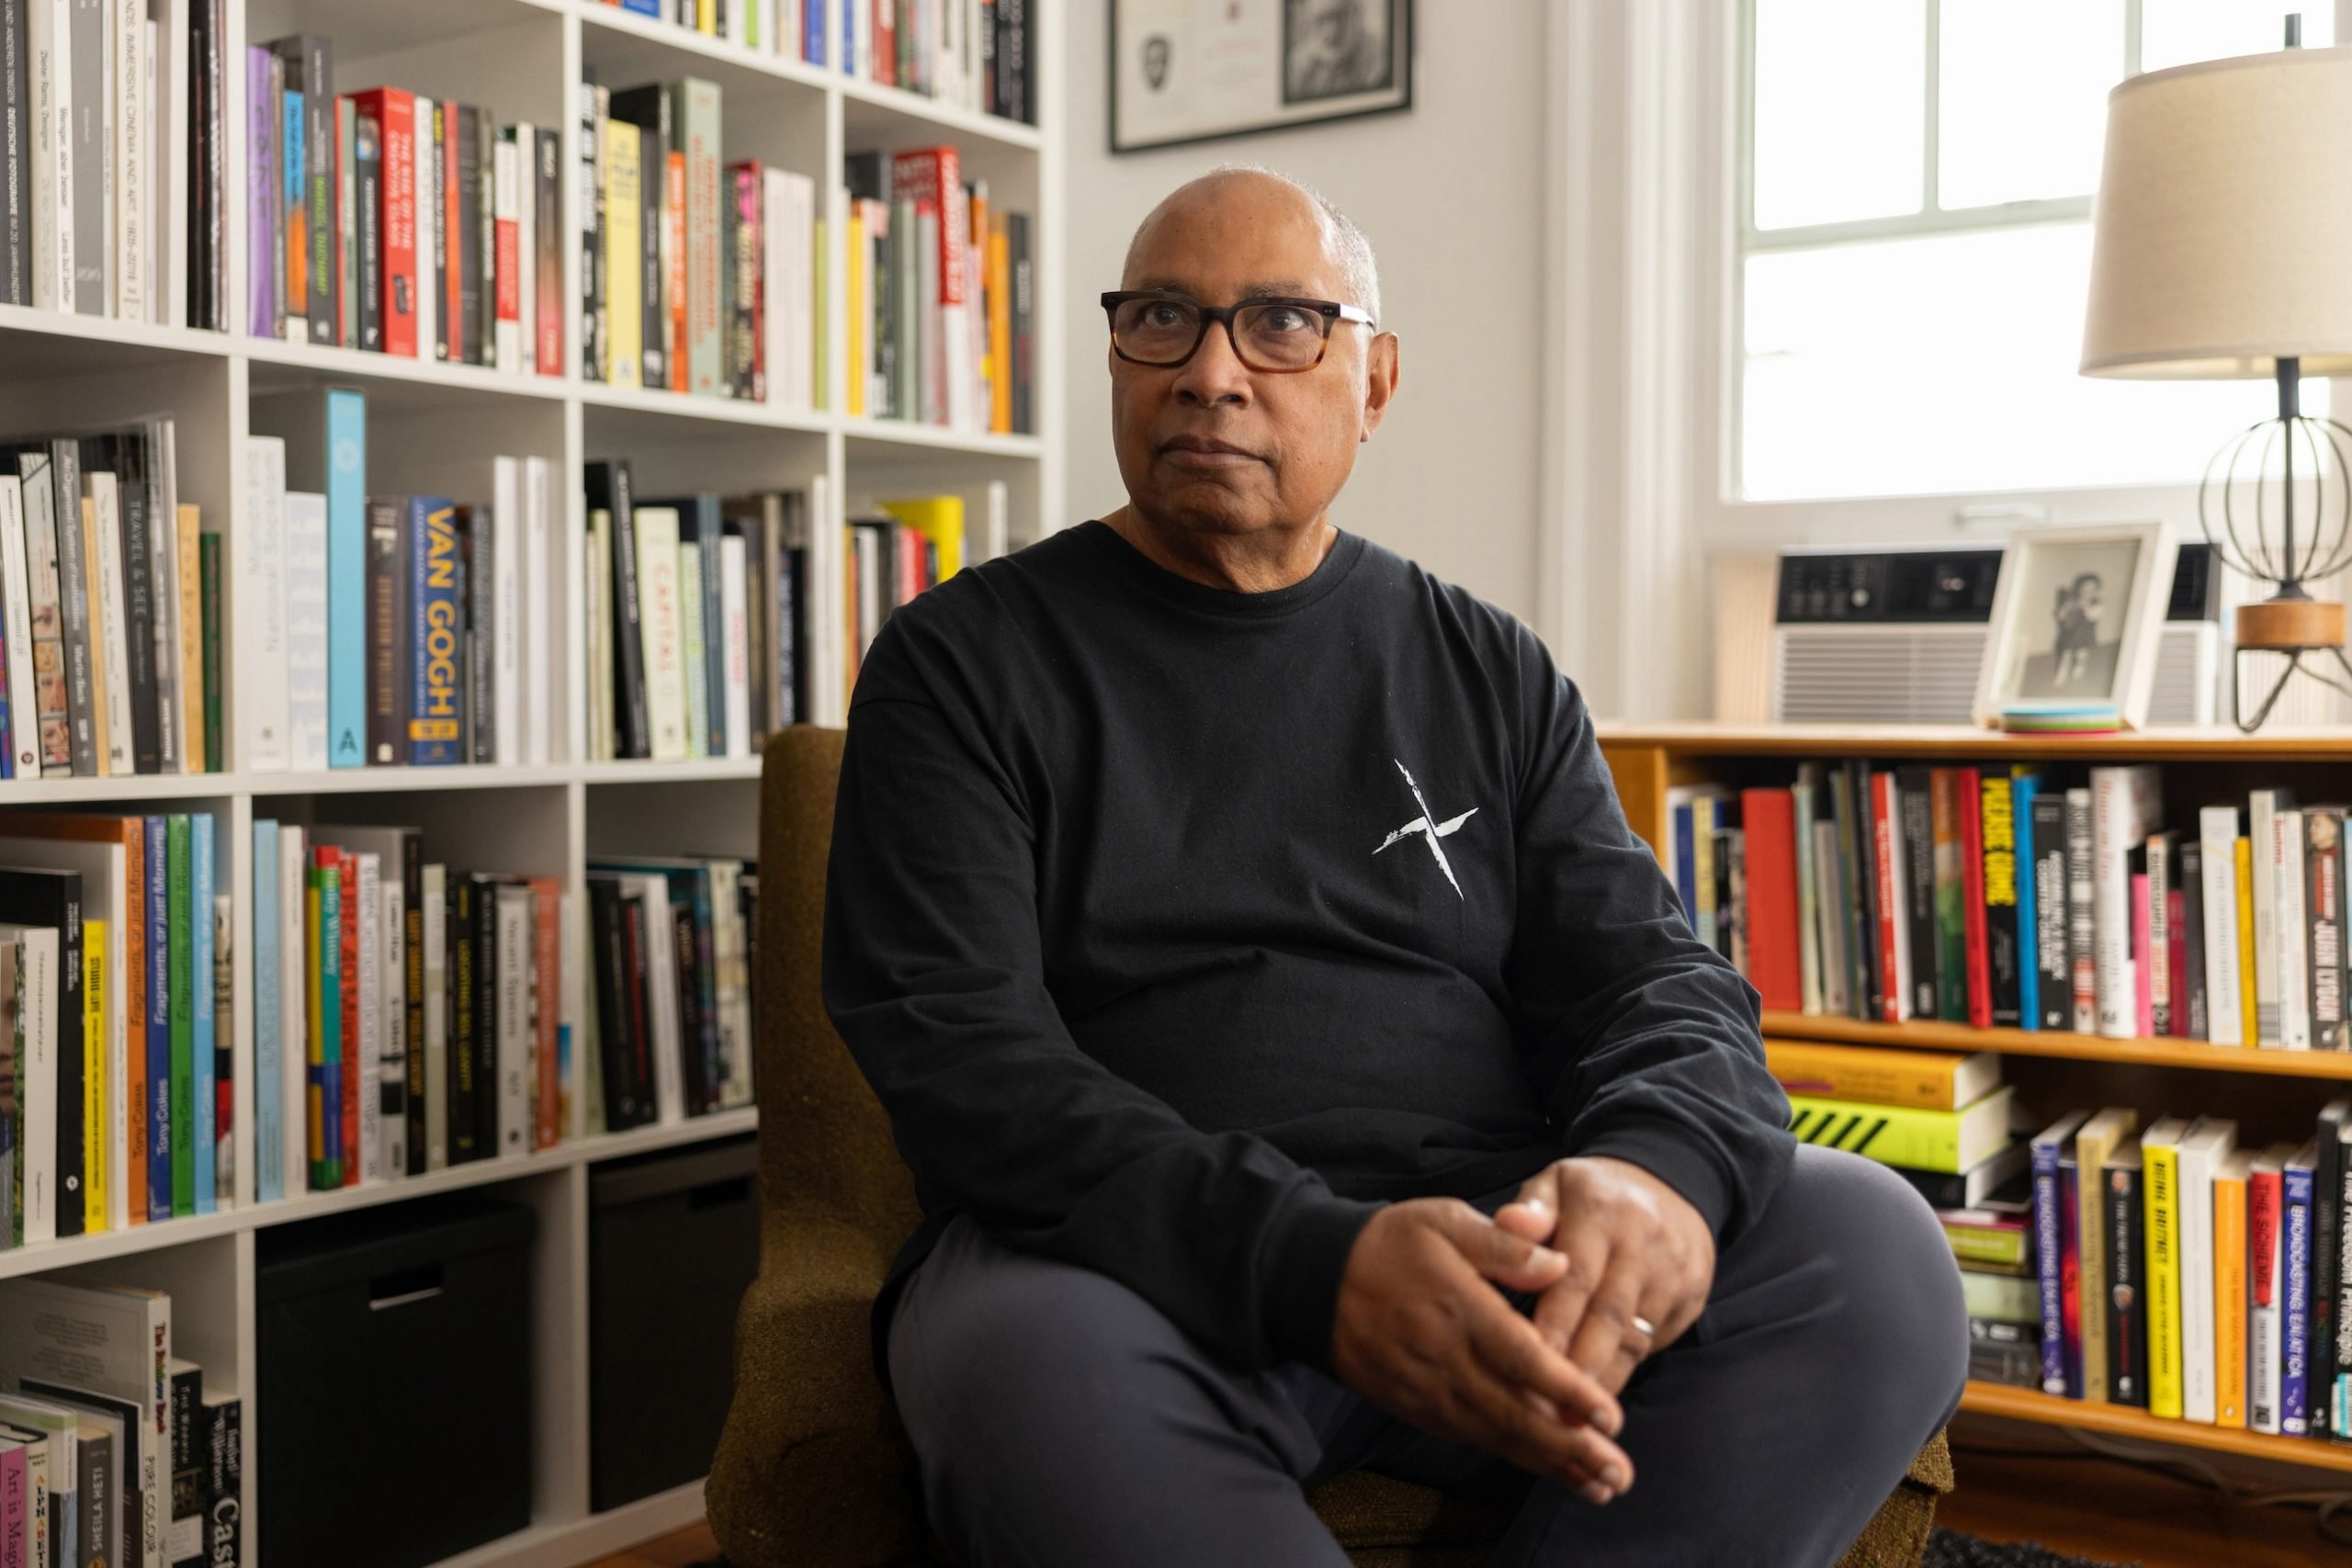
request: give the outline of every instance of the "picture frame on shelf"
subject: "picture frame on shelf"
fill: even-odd
[[[2005,544],[1971,718],[1983,727],[1998,728],[2006,712],[2112,709],[2126,728],[2145,728],[2177,552],[2169,525],[2156,521],[2018,529]]]
[[[1295,126],[1408,110],[1412,107],[1414,0],[1235,0],[1221,6],[1199,6],[1193,0],[1111,0],[1108,72],[1110,151],[1115,154],[1182,145]]]

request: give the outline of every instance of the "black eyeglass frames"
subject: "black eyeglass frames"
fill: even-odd
[[[1180,367],[1197,352],[1212,323],[1223,322],[1237,356],[1249,369],[1271,373],[1294,373],[1313,369],[1324,357],[1332,328],[1342,320],[1373,326],[1373,317],[1361,308],[1329,300],[1278,297],[1257,298],[1233,306],[1215,307],[1182,294],[1159,290],[1105,291],[1100,298],[1108,317],[1114,353],[1130,363],[1159,368]]]

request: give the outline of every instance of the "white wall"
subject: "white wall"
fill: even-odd
[[[1114,158],[1107,151],[1106,34],[1110,0],[1069,0],[1066,52],[1069,134],[1066,165],[1067,520],[1097,517],[1125,499],[1109,441],[1105,324],[1095,296],[1117,286],[1125,246],[1136,223],[1168,191],[1219,162],[1258,161],[1319,188],[1368,231],[1381,264],[1385,324],[1401,334],[1403,377],[1398,399],[1334,508],[1335,520],[1532,622],[1536,614],[1543,251],[1541,227],[1544,53],[1538,28],[1521,47],[1505,47],[1494,28],[1441,24],[1438,0],[1419,0],[1414,105],[1408,112]]]

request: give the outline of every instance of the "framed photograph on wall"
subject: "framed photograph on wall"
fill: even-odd
[[[2002,557],[1973,716],[1978,724],[1998,725],[2004,712],[2113,708],[2132,729],[2145,727],[2175,564],[2176,544],[2163,522],[2020,529],[2010,536]]]
[[[1412,99],[1412,0],[1110,0],[1110,146],[1114,154],[1410,107]]]

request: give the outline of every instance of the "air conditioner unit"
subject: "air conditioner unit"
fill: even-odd
[[[1982,663],[2002,552],[1998,547],[1920,547],[1872,550],[1792,549],[1780,556],[1770,646],[1770,716],[1776,722],[1967,724]],[[2199,542],[2180,546],[2149,712],[2150,725],[2211,725],[2222,704],[2226,660],[2220,623],[2217,573],[2209,547]]]

